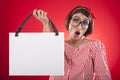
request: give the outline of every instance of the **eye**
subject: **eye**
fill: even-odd
[[[82,21],[83,26],[84,25],[88,25],[89,23],[89,21]]]
[[[73,20],[73,22],[79,23],[80,21],[80,20],[75,18],[71,20]]]

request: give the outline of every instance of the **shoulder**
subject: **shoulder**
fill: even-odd
[[[104,45],[104,44],[102,41],[98,40],[87,40],[91,43],[89,44],[96,45]]]
[[[103,45],[104,45],[102,41],[98,40],[95,40],[87,39],[83,42],[86,43],[87,43],[91,46],[95,46],[97,47]]]
[[[103,42],[99,40],[91,40],[89,44],[89,47],[93,50],[100,49],[104,49],[105,47]]]
[[[89,43],[89,47],[91,52],[92,57],[95,57],[97,55],[101,55],[106,53],[106,52],[103,42],[99,40],[93,40]]]

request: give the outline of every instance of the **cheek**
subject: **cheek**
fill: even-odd
[[[70,24],[68,29],[70,34],[72,35],[75,31],[74,26],[73,28]]]
[[[88,26],[84,27],[83,27],[82,31],[85,32],[87,31],[88,27]]]
[[[73,32],[73,28],[70,24],[68,29],[70,33],[72,30]]]

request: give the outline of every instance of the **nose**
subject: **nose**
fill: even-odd
[[[83,29],[81,23],[80,21],[80,24],[76,27],[80,30]]]

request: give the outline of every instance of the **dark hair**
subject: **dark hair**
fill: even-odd
[[[78,6],[74,8],[73,8],[68,15],[65,20],[65,25],[68,31],[70,21],[73,15],[77,13],[81,13],[90,19],[90,24],[89,22],[88,28],[84,35],[85,36],[86,36],[92,33],[94,24],[93,19],[94,18],[95,18],[88,8],[83,6]]]

